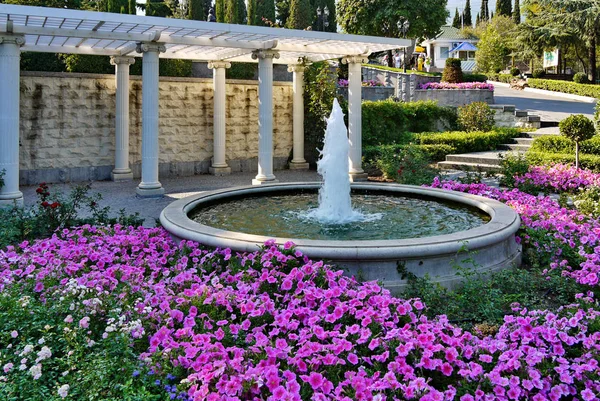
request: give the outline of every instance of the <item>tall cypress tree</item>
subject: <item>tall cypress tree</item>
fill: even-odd
[[[224,0],[224,18],[223,22],[230,23],[234,24],[237,23],[238,13],[238,1],[236,0]]]
[[[145,10],[145,14],[148,16],[166,17],[172,15],[171,9],[169,7],[163,0],[146,0]]]
[[[247,24],[250,25],[257,25],[256,22],[256,0],[248,0],[247,11]]]
[[[485,0],[485,18],[481,18],[485,20],[485,21],[489,21],[490,17],[489,7],[488,2],[488,0]]]
[[[461,28],[461,20],[458,9],[456,7],[455,14],[452,24],[453,27],[459,29]]]
[[[486,0],[482,0],[481,6],[480,8],[480,12],[478,13],[479,17],[479,19],[477,23],[481,22],[481,21],[485,20],[485,14]]]
[[[521,20],[520,1],[521,0],[515,0],[513,12],[512,16],[515,23],[516,24],[520,24]]]
[[[511,17],[511,13],[512,9],[511,0],[497,0],[496,5],[496,15],[503,15],[509,17]]]
[[[286,27],[292,29],[305,29],[310,26],[312,22],[312,18],[309,0],[291,0],[290,6],[289,17],[287,21]]]
[[[471,11],[471,7],[470,0],[466,1],[465,9],[463,13],[463,22],[464,26],[466,26],[471,27],[473,24]]]
[[[236,23],[239,24],[246,24],[247,22],[247,12],[245,0],[236,0],[238,4],[237,7],[237,19]]]
[[[194,20],[205,21],[207,20],[212,1],[210,0],[188,0],[188,14],[187,18]]]
[[[256,25],[268,25],[262,20],[264,19],[275,22],[275,4],[274,0],[256,0],[256,13],[255,17]]]
[[[475,26],[478,26],[480,23],[480,15],[478,12],[476,16]]]
[[[225,0],[215,0],[215,15],[217,22],[225,22],[225,9],[226,7]]]

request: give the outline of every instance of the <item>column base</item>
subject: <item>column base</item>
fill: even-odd
[[[111,180],[116,182],[121,181],[129,181],[133,180],[133,173],[131,172],[113,172],[115,171],[111,172]]]
[[[351,182],[364,182],[368,180],[368,174],[363,172],[364,173],[349,173],[350,181]]]
[[[231,167],[211,167],[213,166],[209,167],[209,174],[217,176],[223,176],[230,175],[231,173]]]
[[[276,179],[275,178],[270,180],[258,179],[257,180],[256,178],[252,180],[252,185],[263,185],[268,184],[277,183],[280,182]]]
[[[309,168],[309,163],[307,162],[297,162],[291,161],[289,164],[289,169],[292,170],[308,170]]]
[[[147,198],[154,198],[163,197],[166,190],[162,187],[156,188],[143,188],[137,187],[136,189],[136,193],[138,197]]]
[[[20,196],[8,199],[0,199],[0,208],[7,207],[15,207],[22,208],[24,204],[24,199],[22,193],[19,192]]]

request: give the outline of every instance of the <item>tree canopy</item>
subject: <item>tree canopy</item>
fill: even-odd
[[[510,17],[497,15],[486,23],[480,35],[480,39],[477,45],[478,49],[475,56],[478,69],[485,72],[493,72],[504,69],[506,66],[508,57],[513,51],[515,45],[513,37],[516,31],[516,26]]]

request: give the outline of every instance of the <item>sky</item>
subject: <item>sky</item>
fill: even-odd
[[[466,0],[448,0],[448,4],[447,7],[450,12],[449,24],[451,22],[455,14],[455,10],[458,6],[460,13],[460,9],[465,7]],[[474,23],[477,14],[480,10],[482,1],[480,0],[471,0],[471,12]],[[490,13],[495,12],[496,4],[496,0],[488,0],[488,6]],[[514,0],[511,1],[514,3]]]

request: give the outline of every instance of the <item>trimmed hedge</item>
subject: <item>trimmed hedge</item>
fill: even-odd
[[[555,80],[530,78],[527,82],[530,88],[534,88],[565,93],[598,98],[600,98],[600,85],[587,84],[583,84],[572,82]]]
[[[421,145],[440,145],[442,144],[452,146],[456,152],[461,153],[493,150],[497,149],[500,144],[508,143],[513,138],[519,136],[519,129],[497,129],[493,131],[485,132],[480,131],[470,132],[464,132],[460,131],[440,133],[427,133],[417,134],[415,137],[416,142]]]
[[[574,165],[575,161],[575,153],[556,153],[536,152],[531,150],[526,153],[526,160],[532,165],[547,165],[560,163],[561,164],[570,164]],[[579,158],[580,168],[587,169],[596,172],[600,172],[600,156],[589,154],[580,154]]]
[[[390,145],[368,146],[363,148],[363,162],[367,165],[374,165],[376,160],[381,156],[381,154],[388,150],[397,153],[409,144],[392,144]],[[432,162],[443,161],[448,154],[456,153],[456,149],[452,146],[444,144],[438,144],[434,145],[412,145],[425,153]]]
[[[364,146],[384,145],[398,143],[407,143],[413,138],[409,132],[417,132],[434,131],[438,121],[442,121],[446,126],[456,127],[456,108],[439,106],[433,101],[403,102],[385,101],[365,101],[362,105],[362,140]]]
[[[575,148],[574,142],[562,136],[553,135],[551,136],[546,136],[538,138],[534,140],[530,149],[531,152],[551,153],[574,154]],[[596,136],[589,140],[580,142],[580,152],[584,154],[595,155],[600,156],[600,136]]]
[[[488,80],[488,76],[484,74],[472,73],[474,74],[468,73],[463,73],[463,82],[485,82]]]
[[[493,81],[507,83],[511,83],[511,81],[515,79],[515,77],[509,74],[488,74],[488,80]]]

